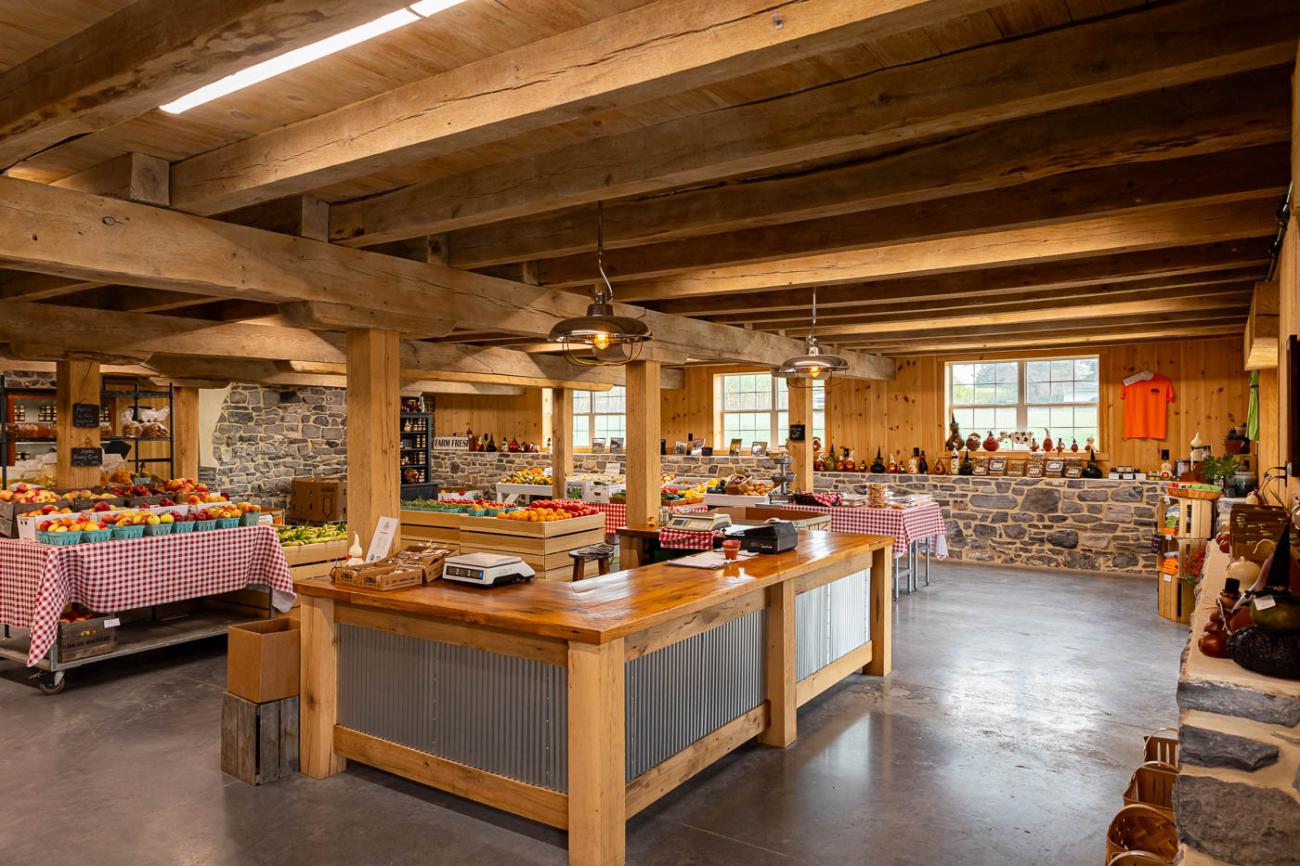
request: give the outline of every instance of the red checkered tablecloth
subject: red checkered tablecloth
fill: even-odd
[[[587,504],[605,514],[606,518],[606,535],[615,535],[617,530],[626,526],[626,503],[615,503],[587,502]],[[675,506],[670,506],[670,510],[683,513],[701,512],[707,510],[707,506],[702,503],[694,503]]]
[[[668,549],[687,550],[712,550],[715,534],[712,530],[704,531],[697,531],[662,528],[659,531],[659,540],[661,547]]]
[[[288,611],[294,595],[291,575],[274,526],[250,527],[68,546],[54,546],[15,540],[0,540],[0,624],[30,630],[29,666],[43,657],[56,637],[60,615],[67,603],[76,602],[95,612],[107,613],[166,603],[242,589],[254,584],[271,586],[275,608]]]
[[[903,510],[888,508],[811,506],[792,504],[783,505],[784,508],[831,514],[832,532],[886,535],[895,538],[894,550],[896,555],[904,555],[913,541],[936,538],[935,551],[937,558],[947,558],[946,530],[940,506],[936,502]]]

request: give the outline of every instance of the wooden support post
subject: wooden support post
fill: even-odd
[[[662,365],[658,360],[633,361],[625,367],[627,434],[626,481],[627,522],[629,526],[657,526],[661,495],[661,464],[659,446],[661,407],[660,383]],[[631,568],[640,565],[639,547],[634,540],[624,538],[621,544],[621,566]]]
[[[797,707],[795,621],[795,587],[793,581],[787,580],[765,589],[766,620],[765,665],[765,690],[769,708],[769,726],[758,735],[759,742],[765,745],[783,748],[792,744],[797,736]]]
[[[173,444],[173,477],[197,479],[199,470],[199,394],[197,388],[187,387],[175,387],[173,394],[173,413],[172,422]]]
[[[72,466],[72,449],[102,447],[98,422],[102,387],[100,367],[97,362],[77,360],[58,361],[56,368],[57,446],[57,479],[60,486],[74,488],[90,487],[99,483],[101,471],[99,462],[89,466]],[[78,404],[93,404],[96,408],[95,425],[91,427],[74,427],[74,407]]]
[[[334,728],[337,723],[338,665],[337,629],[333,600],[303,595],[300,610],[301,622],[300,687],[301,697],[299,743],[301,772],[314,778],[324,778],[344,770],[347,761],[334,753]]]
[[[788,449],[792,461],[791,470],[795,476],[793,487],[798,490],[810,491],[814,489],[813,469],[814,463],[814,456],[812,444],[813,434],[813,388],[790,384],[787,389],[788,393],[788,411],[790,425],[800,424],[804,425],[805,437],[802,442],[788,441]]]
[[[893,551],[892,545],[887,545],[873,551],[870,578],[870,612],[871,620],[870,635],[873,646],[872,660],[862,669],[864,674],[875,676],[885,676],[892,672],[892,635],[893,613],[892,583]]]
[[[621,866],[625,863],[626,783],[625,750],[625,659],[624,639],[620,638],[600,645],[570,643],[568,653],[568,797],[569,866]]]
[[[368,329],[349,331],[347,337],[347,399],[348,461],[347,518],[350,530],[360,535],[363,547],[367,549],[379,516],[400,517],[400,489],[399,441],[400,433],[400,342],[398,332],[390,330]]]
[[[565,497],[567,480],[573,471],[572,441],[573,431],[573,391],[566,388],[553,388],[552,392],[551,435],[552,491],[553,498],[560,499]]]

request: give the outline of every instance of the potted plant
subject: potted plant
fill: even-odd
[[[1227,455],[1234,455],[1248,453],[1249,447],[1249,439],[1235,426],[1231,426],[1224,440],[1224,450]]]
[[[1216,484],[1226,488],[1227,483],[1232,479],[1239,467],[1240,462],[1236,455],[1229,454],[1221,457],[1207,456],[1197,465],[1197,470],[1203,480],[1207,483]]]

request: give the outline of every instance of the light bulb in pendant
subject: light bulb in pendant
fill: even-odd
[[[810,367],[808,371],[810,378],[815,379],[819,378],[822,372],[821,367],[814,366]]]
[[[599,350],[605,350],[611,345],[611,335],[605,332],[598,332],[592,336],[592,345]]]

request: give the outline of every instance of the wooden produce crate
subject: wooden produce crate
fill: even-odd
[[[1205,550],[1207,543],[1204,539],[1178,539],[1177,544],[1177,554],[1178,570],[1173,573],[1163,569],[1157,574],[1157,611],[1160,616],[1181,623],[1190,623],[1195,604],[1195,592],[1192,584],[1183,579],[1181,575],[1187,561],[1197,553]],[[1162,563],[1166,557],[1162,554],[1160,558]]]
[[[298,768],[299,746],[299,696],[257,704],[226,692],[223,698],[222,715],[221,770],[252,785],[264,784],[294,774]]]
[[[60,623],[57,641],[58,645],[57,651],[59,662],[68,662],[87,658],[110,652],[116,647],[116,632],[121,620],[113,613],[78,622]]]
[[[408,588],[421,585],[425,582],[425,569],[413,566],[399,566],[375,563],[351,567],[343,566],[333,569],[332,576],[334,584],[384,591]]]
[[[1179,538],[1208,539],[1214,535],[1215,500],[1169,496],[1170,508],[1178,508],[1178,518],[1177,525],[1172,533],[1164,533]]]
[[[568,555],[568,551],[594,544],[603,543],[605,539],[605,515],[597,514],[563,520],[537,523],[486,518],[465,517],[461,529],[461,552],[491,552],[517,555],[535,570],[537,579],[569,581],[572,576],[572,560]],[[590,563],[587,574],[595,574],[595,563]]]
[[[461,543],[461,526],[464,520],[468,519],[465,514],[405,509],[400,512],[400,524],[401,538],[405,541],[430,541],[451,547],[455,551]],[[488,520],[492,518],[478,518]]]
[[[328,575],[333,565],[346,557],[350,542],[344,538],[336,541],[285,547],[284,552],[292,576],[295,581]]]
[[[1266,559],[1271,546],[1260,546],[1261,541],[1277,542],[1289,521],[1289,512],[1281,506],[1255,506],[1243,504],[1233,504],[1229,518],[1229,528],[1231,540],[1231,553],[1234,558],[1245,556],[1249,560],[1262,563]]]

